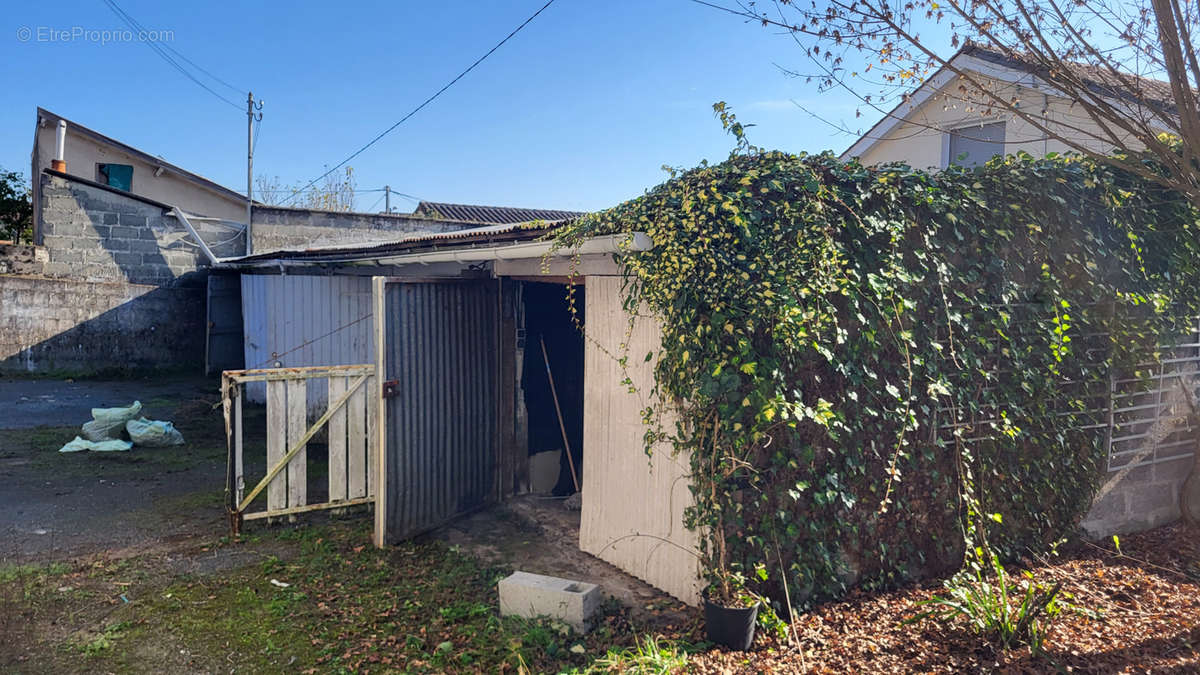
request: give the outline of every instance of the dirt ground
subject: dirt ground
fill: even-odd
[[[506,502],[503,507],[485,510],[454,522],[435,532],[433,536],[490,565],[510,565],[523,571],[585,581],[599,585],[604,593],[630,609],[632,618],[641,628],[669,630],[684,625],[690,616],[686,606],[660,591],[613,566],[579,549],[580,512],[564,508],[562,499],[526,494]]]
[[[219,412],[211,409],[214,389],[208,381],[191,378],[165,382],[12,380],[0,382],[0,559],[0,564],[76,556],[99,551],[141,546],[209,531],[219,524],[219,512],[195,508],[219,504],[225,461]],[[179,448],[135,449],[127,453],[58,454],[57,449],[80,433],[79,425],[91,419],[90,408],[126,405],[140,399],[146,417],[174,421],[189,443]]]
[[[223,510],[226,451],[215,380],[187,378],[160,382],[5,380],[0,385],[0,672],[256,672],[366,663],[363,659],[389,659],[372,614],[413,612],[411,620],[392,624],[391,632],[407,637],[401,657],[409,670],[480,669],[482,664],[539,663],[552,670],[585,663],[641,630],[677,631],[694,614],[653,588],[578,550],[578,512],[566,511],[559,500],[522,499],[478,513],[402,547],[376,553],[369,544],[369,513],[363,510],[340,518],[320,513],[285,527],[248,522],[243,538],[230,541]],[[609,603],[603,629],[580,643],[543,626],[498,620],[494,582],[515,568],[597,582],[618,601]],[[140,399],[149,418],[172,420],[188,442],[181,448],[135,449],[127,453],[57,453],[90,417],[90,408],[125,405]],[[356,609],[343,602],[346,616],[328,611],[343,589],[357,584]],[[274,578],[295,580],[307,576],[304,593],[271,583]],[[447,569],[443,578],[415,580],[413,569]],[[360,636],[357,647],[333,653],[351,634]],[[247,454],[261,442],[247,422]],[[437,606],[427,607],[420,593],[439,595]],[[430,643],[423,634],[440,626],[439,639]],[[238,617],[256,630],[232,624]]]

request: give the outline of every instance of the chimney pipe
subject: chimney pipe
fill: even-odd
[[[65,172],[67,169],[67,164],[65,160],[65,148],[66,132],[67,126],[65,121],[61,120],[58,123],[56,135],[56,146],[55,157],[51,162],[51,168],[56,171]]]

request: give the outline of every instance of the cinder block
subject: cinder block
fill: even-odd
[[[110,236],[115,238],[136,239],[141,236],[141,230],[135,227],[121,226],[115,226],[111,228]],[[125,216],[122,214],[122,222],[125,223]],[[144,227],[144,217],[141,221]]]
[[[145,239],[137,239],[133,240],[127,240],[130,251],[142,253],[150,253],[152,254],[160,252],[160,247],[156,241]]]
[[[503,616],[514,615],[527,618],[548,617],[558,619],[584,634],[591,629],[591,619],[601,601],[601,594],[598,585],[518,571],[499,582],[500,610]]]

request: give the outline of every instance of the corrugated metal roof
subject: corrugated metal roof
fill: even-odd
[[[581,216],[582,212],[559,210],[461,204],[421,201],[413,212],[416,214],[454,220],[462,220],[483,223],[506,224],[521,223],[540,220],[545,221],[554,221],[571,219]]]
[[[446,232],[413,234],[385,241],[367,244],[339,245],[301,249],[275,251],[220,261],[225,264],[235,264],[276,260],[307,260],[365,258],[437,248],[441,249],[487,242],[500,241],[506,242],[535,240],[563,222],[559,220],[551,222],[520,223],[504,225],[497,225]]]

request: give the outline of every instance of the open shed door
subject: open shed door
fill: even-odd
[[[394,543],[427,530],[494,500],[497,490],[498,464],[497,403],[498,302],[496,280],[415,280],[375,277],[373,290],[378,368],[382,374],[383,418],[379,474],[387,478],[379,490],[376,515],[376,541]]]

